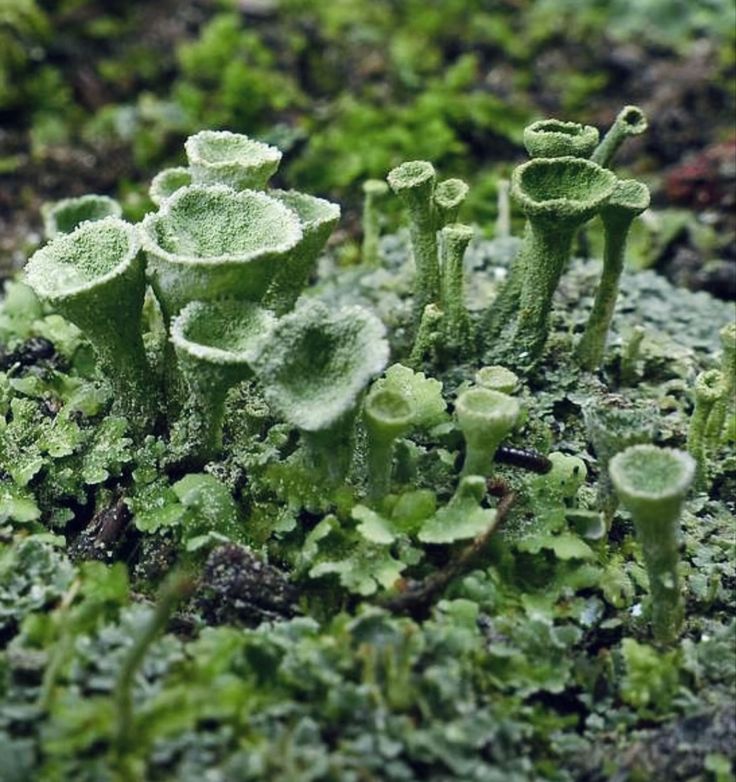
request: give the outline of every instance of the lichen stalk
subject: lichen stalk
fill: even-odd
[[[603,167],[609,167],[615,155],[620,147],[627,138],[644,133],[648,126],[647,118],[638,106],[628,105],[621,109],[614,122],[590,157],[592,161]]]
[[[362,217],[363,238],[362,245],[362,261],[367,266],[376,268],[380,265],[379,248],[381,215],[377,205],[388,191],[388,186],[383,180],[369,179],[364,182],[362,188],[364,195]]]
[[[716,448],[723,441],[730,439],[736,439],[736,322],[732,322],[723,327],[719,333],[722,347],[721,370],[724,386],[722,398],[716,402],[707,421],[706,436],[709,448]]]
[[[464,350],[471,348],[472,338],[472,326],[464,300],[464,255],[473,236],[473,229],[469,226],[458,224],[451,224],[441,229],[441,244],[442,304],[445,316],[445,329],[447,345],[452,349]]]
[[[694,407],[688,428],[687,449],[696,462],[696,469],[695,486],[700,492],[708,489],[708,471],[709,439],[707,429],[709,421],[716,407],[725,396],[726,390],[723,373],[716,369],[700,373],[696,379],[694,387]]]

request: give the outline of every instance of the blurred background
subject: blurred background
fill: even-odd
[[[384,175],[404,159],[432,160],[442,176],[464,177],[473,187],[463,217],[492,236],[498,183],[524,155],[520,139],[525,123],[543,117],[579,120],[605,129],[625,103],[638,103],[650,117],[650,132],[624,146],[618,168],[645,180],[653,190],[653,209],[644,216],[632,247],[632,265],[658,269],[678,284],[736,299],[734,83],[736,8],[731,0],[107,0],[0,0],[0,270],[7,275],[40,240],[40,203],[92,191],[119,197],[130,220],[152,208],[146,194],[149,179],[163,166],[183,162],[183,139],[201,128],[228,128],[276,144],[286,153],[276,184],[339,200],[346,214],[338,236],[346,264],[357,257],[362,180]],[[397,218],[390,198],[386,202],[388,231]]]

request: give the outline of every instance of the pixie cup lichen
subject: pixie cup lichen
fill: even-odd
[[[457,223],[453,223],[442,228],[440,233],[441,247],[441,299],[445,320],[445,336],[446,346],[452,350],[470,349],[473,340],[471,321],[464,301],[464,258],[466,250],[474,234],[473,229],[469,226]]]
[[[144,428],[154,421],[158,404],[157,382],[147,360],[141,334],[141,315],[146,285],[143,260],[135,228],[116,217],[108,217],[96,222],[85,222],[70,234],[61,234],[33,255],[25,268],[25,280],[39,297],[49,302],[60,314],[80,328],[93,346],[103,371],[113,388],[116,402],[129,417],[133,428]]]
[[[332,483],[337,483],[345,477],[352,461],[355,414],[359,401],[370,380],[382,371],[387,362],[389,353],[383,323],[365,308],[351,306],[332,311],[320,301],[308,300],[300,303],[295,310],[279,320],[254,363],[255,372],[263,387],[265,397],[272,409],[301,432],[312,466],[326,475]]]
[[[731,440],[736,440],[736,320],[724,326],[719,333],[722,348],[721,369],[724,386],[722,398],[715,404],[708,419],[706,430],[706,436],[709,448],[716,448],[722,441]]]
[[[377,500],[386,495],[390,490],[393,465],[394,445],[397,439],[405,434],[412,425],[416,409],[409,395],[396,388],[383,388],[374,386],[365,398],[363,406],[363,420],[367,435],[368,497],[372,500]]]
[[[596,147],[599,141],[599,131],[594,127],[573,122],[568,122],[551,119],[545,119],[533,123],[525,128],[523,135],[524,145],[530,157],[535,158],[547,158],[569,156],[588,158]]]
[[[187,393],[180,417],[174,428],[172,439],[177,456],[204,463],[215,457],[222,448],[222,426],[227,392],[234,385],[252,376],[251,364],[276,321],[271,313],[252,303],[224,299],[211,302],[190,302],[173,320],[171,326],[171,339],[177,354],[177,365],[185,382]]]
[[[639,135],[647,131],[648,123],[646,117],[639,107],[631,105],[627,105],[620,111],[612,125],[591,155],[591,160],[603,167],[608,167],[619,148],[628,137]]]
[[[505,394],[510,395],[516,392],[519,387],[519,379],[518,375],[509,369],[500,365],[492,365],[483,367],[476,372],[475,377],[476,384],[486,389]]]
[[[308,281],[320,254],[340,217],[340,206],[326,200],[294,191],[270,190],[268,194],[293,211],[298,216],[302,232],[302,238],[279,265],[264,299],[264,304],[279,314],[283,314],[291,310]]]
[[[151,200],[156,206],[160,206],[163,201],[168,198],[181,188],[188,186],[192,184],[192,177],[191,172],[188,168],[182,167],[174,167],[161,170],[152,180],[149,189],[149,196]]]
[[[622,503],[632,515],[637,535],[641,543],[649,579],[652,605],[652,626],[654,638],[660,643],[671,643],[677,636],[684,617],[684,611],[678,574],[679,554],[679,522],[682,504],[695,475],[695,462],[689,454],[678,450],[662,448],[652,445],[635,445],[616,455],[609,464],[611,479]]]
[[[609,201],[600,209],[604,228],[605,244],[602,273],[592,309],[583,335],[577,349],[577,353],[581,366],[585,369],[591,371],[599,367],[603,359],[609,327],[613,317],[618,291],[620,277],[624,267],[626,245],[630,227],[635,218],[649,207],[650,195],[648,188],[643,184],[634,180],[618,180]]]
[[[278,267],[301,242],[303,235],[298,216],[281,202],[262,193],[248,190],[237,192],[227,187],[194,185],[179,190],[163,202],[158,212],[147,215],[140,227],[142,245],[148,257],[148,277],[167,321],[190,301],[213,299],[225,296],[258,302],[265,293]]]
[[[516,167],[512,176],[512,195],[530,222],[522,250],[524,273],[512,350],[532,363],[540,357],[546,343],[552,299],[569,256],[573,237],[578,228],[597,213],[610,197],[617,181],[614,174],[587,160],[574,157],[538,158]]]
[[[277,148],[250,138],[246,135],[223,131],[204,130],[188,138],[185,144],[185,148],[193,181],[197,184],[223,184],[237,190],[250,189],[263,189],[270,178],[277,170],[282,157],[281,151]]]
[[[515,425],[520,411],[519,401],[508,395],[482,388],[472,388],[462,393],[456,401],[455,410],[459,427],[463,434],[467,446],[461,475],[465,476],[472,475],[488,476],[492,470],[492,463],[496,450]]]
[[[440,182],[436,185],[433,196],[436,225],[438,230],[447,225],[456,221],[461,205],[465,200],[469,191],[468,185],[462,179],[452,178]]]
[[[45,204],[42,208],[42,213],[44,224],[44,233],[47,239],[53,239],[56,235],[70,233],[85,221],[97,221],[111,216],[116,217],[122,217],[122,210],[120,204],[109,196],[89,194],[78,197],[63,199],[55,203]]]
[[[709,421],[726,394],[727,390],[724,376],[720,370],[714,369],[699,374],[695,380],[694,389],[694,407],[689,426],[687,441],[687,450],[696,462],[696,475],[695,482],[697,490],[704,491],[708,488],[708,454],[710,444],[707,429]]]

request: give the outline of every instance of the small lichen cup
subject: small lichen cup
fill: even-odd
[[[499,365],[493,365],[489,366],[485,366],[478,370],[475,375],[475,381],[477,385],[487,389],[509,395],[515,393],[519,387],[519,379],[518,375],[506,367]]]
[[[433,195],[436,226],[437,230],[449,224],[456,222],[460,208],[468,195],[469,187],[463,180],[456,178],[450,178],[437,183]]]
[[[277,148],[250,138],[246,135],[223,131],[204,130],[188,138],[184,144],[194,184],[223,184],[237,190],[250,189],[263,189],[270,178],[277,170],[283,154]]]
[[[110,216],[117,217],[122,217],[122,209],[118,202],[106,195],[89,194],[78,197],[63,199],[54,203],[44,204],[41,211],[44,223],[44,233],[47,239],[53,239],[56,235],[71,233],[83,222],[100,220]]]
[[[511,396],[483,388],[472,388],[463,392],[456,400],[455,411],[459,426],[465,438],[466,450],[461,476],[478,475],[486,477],[491,474],[493,458],[499,446],[515,425],[520,412],[519,402]]]
[[[591,156],[592,161],[603,167],[608,167],[622,144],[629,137],[642,134],[647,130],[648,124],[646,117],[639,107],[632,105],[628,105],[623,107],[600,143],[593,152]]]
[[[652,605],[652,629],[655,640],[663,645],[676,640],[684,618],[684,611],[678,574],[679,554],[679,521],[683,502],[695,476],[695,463],[689,453],[650,445],[634,445],[616,455],[609,463],[610,476],[620,500],[632,515],[637,535],[641,543],[649,579]]]
[[[599,143],[599,132],[595,127],[574,122],[567,122],[554,119],[545,119],[533,123],[525,128],[523,135],[523,143],[531,158],[547,158],[569,156],[588,158]]]
[[[192,184],[192,176],[189,169],[185,167],[174,167],[164,169],[155,175],[149,188],[149,197],[156,206],[160,206],[163,201],[171,196],[177,191],[182,188]]]
[[[113,388],[116,403],[129,418],[132,428],[141,431],[151,426],[156,416],[159,391],[156,378],[147,360],[141,333],[141,315],[146,285],[143,260],[135,227],[116,217],[108,217],[98,221],[83,223],[71,233],[59,235],[33,255],[25,269],[25,281],[39,297],[46,300],[62,315],[81,329],[92,344],[104,373]]]
[[[224,296],[260,302],[278,268],[302,240],[303,235],[298,216],[281,202],[262,193],[249,190],[237,192],[226,186],[193,185],[179,190],[163,202],[158,212],[147,215],[140,225],[141,242],[148,258],[148,276],[167,322],[191,300],[214,300]]]
[[[190,302],[173,320],[171,326],[171,340],[176,350],[178,367],[188,392],[181,414],[173,429],[172,442],[177,457],[201,465],[216,457],[222,448],[222,429],[227,391],[234,385],[253,376],[251,365],[274,325],[276,319],[270,312],[250,302],[223,299],[211,302]]]

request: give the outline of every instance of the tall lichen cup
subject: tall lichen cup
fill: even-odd
[[[460,208],[466,198],[470,188],[463,180],[456,178],[451,178],[437,183],[434,191],[433,198],[436,226],[437,230],[451,223],[456,222]]]
[[[148,276],[167,322],[190,301],[215,299],[223,296],[258,302],[265,293],[278,267],[298,245],[303,236],[298,216],[279,201],[262,193],[248,190],[237,192],[225,186],[192,185],[179,190],[163,202],[158,212],[147,215],[141,224],[142,245],[148,257]]]
[[[355,415],[361,397],[370,380],[382,371],[388,360],[389,351],[383,324],[369,311],[355,305],[332,311],[320,301],[308,300],[299,303],[295,310],[278,321],[266,344],[254,362],[254,368],[268,403],[283,419],[300,430],[312,466],[334,484],[343,480],[349,469],[353,455]]]
[[[332,202],[295,191],[268,190],[268,194],[296,213],[299,219],[303,237],[279,265],[264,299],[264,304],[279,314],[284,314],[292,309],[307,283],[319,256],[340,217],[340,207]]]
[[[635,445],[616,455],[609,464],[611,479],[622,503],[632,515],[637,535],[641,543],[649,579],[652,604],[652,627],[655,640],[664,644],[672,642],[677,636],[685,616],[678,575],[679,553],[679,522],[682,504],[695,476],[695,462],[689,454],[678,450],[662,448],[652,445]]]
[[[81,223],[88,221],[97,221],[111,216],[116,217],[122,217],[122,210],[120,204],[109,196],[92,194],[63,199],[54,203],[45,204],[41,209],[44,223],[44,233],[47,239],[51,239],[60,234],[72,233]]]
[[[581,366],[585,369],[591,371],[599,367],[602,363],[608,333],[613,316],[618,293],[620,277],[624,267],[626,243],[631,225],[635,218],[650,206],[650,194],[647,186],[634,180],[620,180],[616,184],[610,199],[601,209],[601,217],[604,225],[605,243],[602,274],[586,328],[577,349],[577,353]]]
[[[514,426],[518,418],[520,410],[519,402],[511,396],[483,388],[471,388],[460,395],[456,402],[455,411],[459,426],[465,438],[466,450],[462,471],[463,476],[473,475],[488,476],[492,471],[492,462],[498,447]]]
[[[135,228],[116,217],[108,217],[95,222],[85,222],[70,234],[61,234],[33,255],[25,268],[25,280],[40,298],[47,300],[58,312],[81,329],[92,344],[104,372],[114,391],[116,403],[127,414],[134,429],[144,430],[154,422],[159,402],[157,382],[146,357],[141,332],[141,315],[146,285],[143,260]]]
[[[610,197],[617,180],[613,173],[585,159],[573,157],[538,158],[516,167],[512,176],[512,197],[517,201],[529,222],[522,249],[524,272],[519,311],[512,343],[515,354],[532,364],[540,357],[547,340],[549,316],[553,297],[565,265],[569,258],[573,236],[578,228],[597,213]]]
[[[440,233],[441,241],[441,277],[442,283],[441,298],[445,321],[445,345],[452,350],[462,351],[471,349],[473,341],[472,324],[465,304],[464,293],[464,261],[465,253],[474,233],[472,227],[457,222],[443,227]]]
[[[176,350],[178,368],[182,375],[188,391],[182,411],[172,433],[172,441],[177,458],[186,459],[193,463],[203,464],[217,456],[222,446],[222,429],[227,391],[234,385],[252,376],[251,364],[274,325],[275,319],[270,312],[252,303],[224,299],[211,302],[190,302],[173,320],[171,326],[171,340]]]
[[[594,127],[573,122],[566,122],[553,119],[545,119],[533,123],[525,128],[523,135],[524,146],[531,158],[547,158],[569,156],[588,158],[596,147],[599,141],[599,131]]]
[[[204,130],[188,138],[184,144],[194,184],[223,184],[237,190],[250,189],[263,189],[270,178],[277,170],[282,157],[281,151],[274,147],[250,138],[246,135],[223,131]]]

